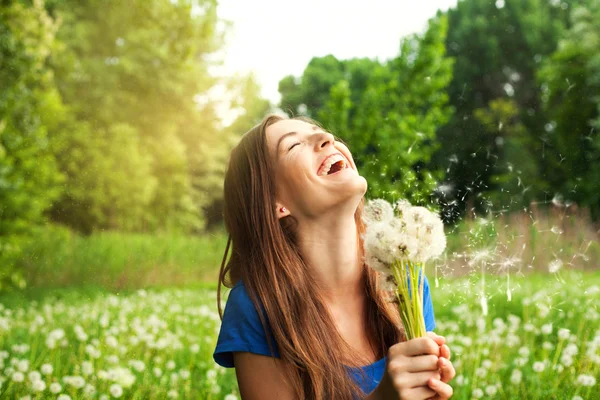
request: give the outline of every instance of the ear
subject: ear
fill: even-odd
[[[291,214],[287,207],[286,207],[282,204],[278,202],[276,202],[276,215],[278,219],[291,215]]]

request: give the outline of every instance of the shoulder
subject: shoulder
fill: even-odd
[[[252,301],[244,284],[240,280],[230,291],[227,300],[224,312],[216,348],[213,356],[216,362],[221,365],[227,367],[233,367],[233,352],[238,351],[278,357],[277,350],[272,354],[269,348],[267,336],[271,339],[273,346],[276,346],[270,329],[266,315],[260,306],[260,310],[267,325],[267,330],[263,325],[259,316],[259,312]]]

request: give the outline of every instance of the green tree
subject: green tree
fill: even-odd
[[[203,153],[202,146],[220,135],[214,104],[197,105],[195,98],[215,85],[218,81],[209,74],[207,57],[222,45],[222,33],[219,29],[215,0],[159,1],[150,2],[139,0],[127,2],[96,0],[85,2],[70,0],[53,0],[48,2],[49,11],[63,21],[57,36],[63,46],[52,60],[61,94],[70,112],[52,135],[60,151],[61,169],[69,174],[65,194],[55,205],[52,212],[53,219],[86,232],[99,229],[198,231],[204,224],[202,211],[213,195],[198,181],[214,179],[209,176],[198,177],[198,171],[206,172],[205,165],[222,156],[222,147]]]
[[[364,79],[365,74],[355,74],[350,76],[363,84],[354,85],[359,93],[353,93],[350,81],[341,80],[330,89],[330,94],[323,109],[318,112],[318,118],[324,125],[349,142],[361,174],[369,181],[369,196],[386,198],[393,200],[403,196],[416,203],[425,203],[431,200],[429,196],[435,188],[437,181],[441,176],[439,172],[424,169],[436,147],[435,134],[436,128],[447,121],[452,111],[447,105],[447,97],[445,90],[452,76],[452,60],[445,56],[444,40],[448,23],[443,15],[430,19],[427,31],[422,35],[412,35],[401,40],[400,55],[383,65],[374,62],[369,65],[369,79]],[[368,63],[361,62],[364,68]]]
[[[575,8],[571,13],[572,22],[571,27],[559,44],[558,48],[545,63],[539,74],[543,87],[544,106],[552,118],[548,123],[549,149],[547,158],[553,172],[549,179],[553,188],[567,199],[590,208],[596,218],[600,217],[600,127],[600,23],[600,3],[592,2],[589,6]]]
[[[55,44],[56,23],[48,16],[41,0],[32,4],[13,2],[0,4],[0,291],[12,286],[23,287],[25,283],[21,275],[14,267],[14,261],[19,256],[22,244],[34,226],[44,223],[44,213],[60,193],[59,184],[63,180],[49,146],[46,128],[41,121],[49,110],[62,107],[55,86],[52,72],[47,65],[47,60]]]
[[[536,164],[524,166],[520,175],[512,174],[513,188],[520,187],[514,194],[512,207],[521,206],[533,196],[542,199],[554,196],[550,183],[553,171],[547,159],[549,134],[546,130],[548,118],[542,106],[540,88],[535,76],[542,63],[555,49],[568,24],[569,9],[586,0],[567,0],[559,2],[536,0],[507,0],[500,2],[485,0],[464,0],[448,11],[449,27],[446,43],[448,54],[456,59],[453,78],[447,90],[451,104],[456,111],[450,121],[437,132],[441,145],[433,158],[435,167],[447,169],[445,181],[453,190],[448,213],[456,215],[470,202],[479,211],[505,207],[509,204],[492,204],[490,194],[499,190],[509,190],[505,184],[497,186],[499,169],[508,169],[515,160],[505,158],[509,153],[497,143],[519,143],[525,147],[522,152],[526,164]],[[513,103],[517,112],[500,118],[498,105]],[[516,184],[519,180],[528,188],[528,195],[522,196],[523,187]],[[491,116],[483,121],[477,114]],[[506,129],[497,129],[501,121]],[[511,179],[510,175],[504,174],[503,180]],[[488,123],[497,118],[496,124]],[[536,171],[537,175],[527,174]]]

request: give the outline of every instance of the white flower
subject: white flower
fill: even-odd
[[[582,400],[584,399],[580,396],[577,395],[573,397],[572,400]]]
[[[65,394],[60,394],[57,398],[57,400],[71,400],[71,397],[69,395]]]
[[[95,394],[97,390],[96,389],[93,385],[89,384],[85,384],[87,385],[84,388],[84,393],[91,395]]]
[[[474,388],[476,389],[473,389],[472,394],[473,398],[474,398],[478,399],[483,397],[484,393],[482,389],[478,388]]]
[[[546,341],[544,343],[543,341],[542,347],[546,350],[552,350],[554,347],[553,343]]]
[[[567,367],[572,365],[574,360],[572,356],[568,354],[564,353],[561,356],[561,364]]]
[[[188,379],[191,375],[190,371],[188,370],[181,370],[179,373],[182,379]]]
[[[238,400],[237,396],[233,394],[229,394],[224,397],[224,400]]]
[[[57,394],[61,392],[62,391],[62,387],[59,382],[54,382],[52,383],[51,383],[49,388],[52,393]]]
[[[370,224],[374,222],[389,222],[394,216],[393,209],[389,202],[382,199],[374,199],[367,201],[363,211],[362,218],[366,224]]]
[[[53,373],[53,368],[51,364],[46,363],[42,365],[40,369],[41,369],[41,373],[44,375],[49,375]]]
[[[91,362],[87,361],[83,361],[82,364],[82,371],[83,375],[89,376],[90,375],[94,372],[93,364]]]
[[[123,393],[123,391],[122,387],[118,384],[114,383],[116,384],[112,384],[109,389],[110,394],[114,397],[117,398],[121,397]]]
[[[177,398],[178,396],[178,395],[177,391],[172,389],[173,390],[170,390],[167,394],[168,397],[171,398]]]
[[[37,380],[32,383],[32,389],[37,392],[40,392],[45,390],[46,388],[46,384],[44,381],[40,380]]]
[[[19,361],[17,365],[17,369],[22,372],[27,372],[29,368],[29,360],[24,359]]]
[[[206,374],[207,378],[209,381],[213,381],[215,380],[217,375],[217,371],[213,369],[209,369]]]
[[[496,394],[497,392],[497,387],[494,385],[490,385],[486,387],[485,391],[487,395],[492,396]]]
[[[558,337],[560,340],[564,340],[568,339],[570,335],[570,331],[569,330],[564,328],[560,328],[558,331]]]
[[[562,267],[563,266],[563,262],[559,259],[558,259],[551,261],[548,267],[549,272],[551,273],[555,273],[559,271]]]
[[[520,384],[522,380],[522,372],[518,369],[514,369],[512,372],[510,380],[512,381],[510,382],[516,385]]]
[[[29,372],[28,377],[31,382],[33,382],[37,381],[41,379],[41,374],[37,371],[34,370],[34,371]]]
[[[595,377],[591,375],[582,374],[577,377],[577,382],[579,385],[592,387],[596,385],[596,379]]]
[[[518,352],[521,356],[526,358],[530,355],[530,351],[529,348],[525,347],[521,347]]]
[[[543,362],[534,362],[533,366],[533,370],[536,372],[540,373],[544,371],[545,367],[545,363]]]
[[[25,377],[23,373],[17,371],[12,374],[12,380],[15,382],[23,382]]]
[[[551,333],[552,333],[552,323],[550,323],[542,326],[541,329],[542,334],[547,335]]]

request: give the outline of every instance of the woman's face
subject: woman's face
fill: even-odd
[[[367,188],[367,181],[359,175],[349,149],[343,144],[334,140],[334,136],[317,126],[300,120],[285,119],[271,125],[266,129],[267,143],[275,164],[277,196],[277,216],[282,217],[291,214],[296,217],[306,217],[311,218],[333,210],[337,207],[344,210],[343,204],[355,210]],[[282,206],[287,209],[283,212],[279,210]]]

